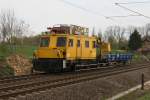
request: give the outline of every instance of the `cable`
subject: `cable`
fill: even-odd
[[[59,0],[63,2],[64,2],[64,3],[74,7],[80,9],[84,11],[89,12],[93,14],[98,15],[110,20],[114,21],[114,19],[113,19],[108,16],[106,16],[98,12],[96,12],[92,10],[86,8],[72,3],[66,0]]]
[[[140,16],[142,15],[128,15],[124,16],[110,16],[108,17],[114,18],[118,18],[129,17]]]
[[[118,3],[119,4],[139,4],[144,3],[142,4],[146,3],[150,3],[150,1],[145,1],[141,2],[130,2]]]
[[[70,2],[67,0],[58,0],[66,4],[76,8],[80,9],[89,13],[95,14],[96,15],[101,16],[107,19],[112,21],[117,24],[121,24],[122,23],[118,22],[114,19],[113,20],[113,16],[106,16],[98,12],[96,12],[87,8],[81,6]],[[140,16],[139,14],[138,16]],[[118,17],[119,17],[119,16],[118,15]]]
[[[140,16],[142,16],[148,19],[150,19],[150,17],[136,11],[130,9],[126,7],[119,4],[120,3],[115,3],[115,5],[120,7],[131,12],[138,14]]]

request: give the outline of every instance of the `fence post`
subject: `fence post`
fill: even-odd
[[[144,90],[144,74],[142,72],[141,79],[141,90]]]

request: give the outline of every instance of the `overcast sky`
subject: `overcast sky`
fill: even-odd
[[[132,2],[137,1],[139,2],[144,0],[0,0],[0,9],[2,10],[13,9],[17,18],[22,19],[27,23],[30,24],[30,29],[35,32],[38,33],[45,30],[49,26],[51,26],[55,24],[73,24],[80,25],[88,27],[91,29],[95,26],[97,31],[100,28],[103,32],[108,26],[113,25],[118,25],[127,27],[129,25],[141,26],[145,24],[150,22],[150,19],[147,19],[141,16],[136,17],[118,18],[113,18],[113,20],[107,19],[103,16],[122,16],[126,15],[135,14],[114,5],[116,4],[113,3],[120,2]],[[147,16],[150,16],[150,2],[142,4],[136,4],[122,5],[139,12]]]

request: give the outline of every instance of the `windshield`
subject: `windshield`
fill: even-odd
[[[50,38],[48,37],[45,37],[41,38],[40,48],[41,47],[48,47],[49,46]]]
[[[58,37],[57,40],[57,47],[62,47],[66,46],[66,37]]]

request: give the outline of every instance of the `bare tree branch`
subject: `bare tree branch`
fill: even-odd
[[[2,39],[3,42],[7,42],[11,44],[13,41],[14,43],[13,38],[14,37],[22,37],[22,34],[28,30],[28,25],[26,24],[25,23],[23,20],[20,20],[15,17],[14,11],[10,10],[6,11],[2,11],[0,15],[0,31]]]

